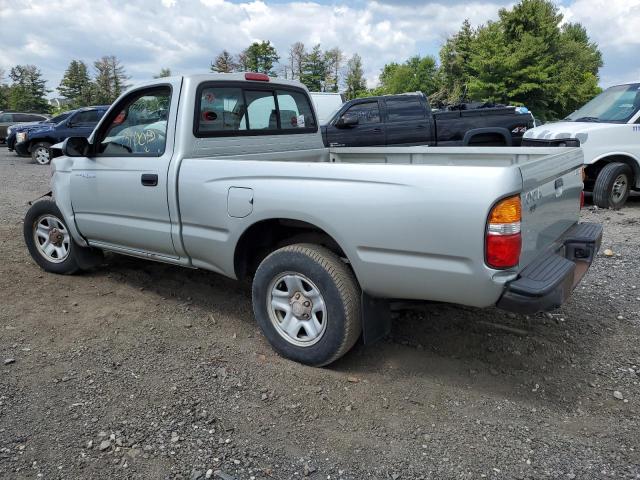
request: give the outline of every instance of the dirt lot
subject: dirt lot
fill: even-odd
[[[109,254],[104,267],[80,276],[64,277],[44,273],[30,260],[22,241],[22,220],[28,201],[47,191],[49,169],[18,158],[0,147],[0,246],[4,258],[0,269],[0,478],[168,478],[279,479],[302,478],[329,479],[640,478],[640,196],[621,212],[584,210],[583,218],[605,224],[604,248],[613,249],[614,257],[600,256],[566,307],[550,315],[518,316],[496,311],[437,305],[399,313],[390,337],[375,346],[360,346],[329,369],[311,369],[283,359],[274,354],[253,321],[248,288],[219,276]]]

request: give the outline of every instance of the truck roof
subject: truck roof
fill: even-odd
[[[190,80],[196,83],[199,83],[207,81],[232,81],[247,82],[259,84],[264,84],[292,86],[306,90],[308,89],[300,82],[293,80],[284,79],[277,77],[269,77],[268,81],[248,80],[244,77],[247,74],[256,72],[240,72],[238,73],[213,73],[195,74],[179,76],[165,77],[142,82],[134,86],[137,88],[148,86],[157,85],[164,80],[179,79]]]

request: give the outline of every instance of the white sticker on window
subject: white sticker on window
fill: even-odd
[[[304,115],[298,115],[297,118],[297,127],[302,128],[306,127],[305,126],[305,119]]]

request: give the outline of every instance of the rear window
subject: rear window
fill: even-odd
[[[199,104],[196,108],[194,131],[195,135],[200,137],[213,136],[256,135],[268,135],[288,133],[308,133],[317,131],[317,124],[307,95],[303,92],[285,89],[254,88],[241,86],[218,86],[206,84],[199,89]]]
[[[394,122],[425,119],[425,109],[417,96],[408,96],[404,98],[387,99],[386,102],[388,122]]]
[[[4,114],[0,114],[0,122],[10,122],[14,121],[13,119],[13,115],[9,113],[2,113]]]

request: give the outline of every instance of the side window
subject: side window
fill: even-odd
[[[344,116],[354,116],[358,118],[358,124],[368,124],[381,123],[379,106],[377,101],[373,101],[371,102],[360,103],[352,106],[342,115]]]
[[[213,87],[203,89],[201,94],[198,125],[198,132],[213,132],[243,130],[246,129],[246,122],[241,126],[245,113],[245,108],[242,90],[239,88],[224,88]]]
[[[72,117],[71,122],[73,124],[86,124],[97,123],[101,116],[98,110],[88,110],[79,112]]]
[[[120,156],[159,156],[164,154],[166,143],[167,122],[171,97],[171,90],[168,86],[142,92],[136,92],[125,98],[110,115],[107,129],[100,134],[97,143],[97,154]],[[96,122],[100,116],[99,111],[93,111],[97,117]]]
[[[272,91],[252,91],[248,90],[244,92],[247,105],[248,128],[251,130],[277,129],[277,114],[274,96]],[[246,119],[243,118],[242,124],[245,130],[247,128]]]
[[[316,123],[313,115],[311,106],[306,95],[297,92],[282,90],[276,90],[280,117],[281,130],[282,129],[316,128]]]
[[[414,96],[408,96],[405,98],[387,99],[386,101],[388,121],[391,122],[425,119],[425,110],[418,97]]]
[[[8,113],[3,113],[5,114],[0,114],[0,122],[12,122],[13,120],[13,118],[12,114]]]
[[[27,121],[32,121],[37,122],[47,120],[47,117],[45,117],[41,115],[29,115],[29,120]]]
[[[18,113],[17,114],[13,114],[13,121],[18,122],[26,122],[30,121],[31,115]]]

